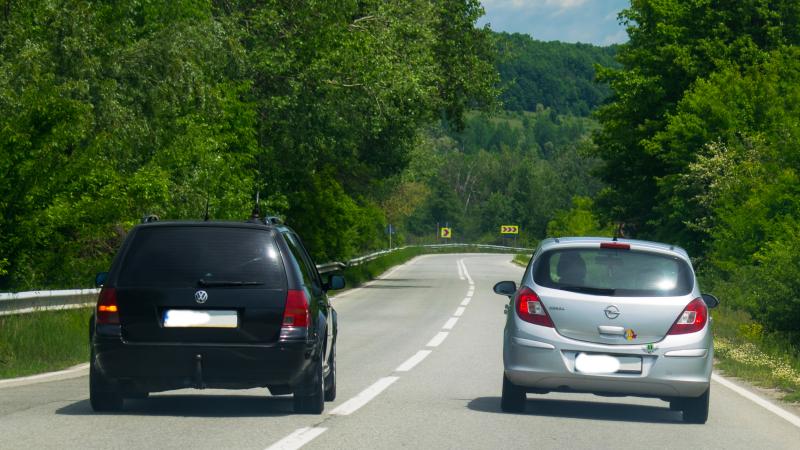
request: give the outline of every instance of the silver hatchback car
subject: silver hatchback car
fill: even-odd
[[[709,309],[717,306],[719,302],[713,295],[701,294],[688,254],[682,248],[654,242],[603,238],[562,238],[544,240],[532,257],[518,289],[513,280],[496,283],[494,292],[510,297],[504,334],[504,371],[501,406],[504,411],[517,412],[525,409],[526,393],[583,392],[601,395],[656,397],[669,402],[671,409],[683,412],[684,422],[705,423],[708,415],[713,346]]]

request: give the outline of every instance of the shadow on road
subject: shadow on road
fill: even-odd
[[[580,419],[636,422],[659,423],[682,423],[682,417],[680,412],[672,411],[667,407],[662,407],[616,403],[576,401],[535,398],[529,397],[526,403],[525,411],[519,414],[534,416],[559,417]],[[469,402],[467,406],[471,410],[483,412],[510,414],[502,411],[500,407],[501,397],[479,397]]]
[[[292,396],[274,397],[266,396],[262,397],[235,395],[228,396],[214,395],[167,395],[154,395],[147,399],[126,399],[122,411],[111,414],[124,415],[169,416],[190,417],[258,417],[294,415]],[[96,415],[105,413],[96,413],[92,410],[88,399],[69,404],[57,410],[55,414],[76,416],[87,415]]]

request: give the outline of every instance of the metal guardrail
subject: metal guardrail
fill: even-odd
[[[32,291],[13,293],[0,293],[0,316],[14,314],[20,314],[45,310],[69,309],[94,305],[100,289],[88,289],[59,290],[45,291]],[[357,266],[388,254],[415,246],[405,246],[387,250],[383,250],[342,262],[335,261],[317,265],[318,271],[323,274],[343,270],[349,267]],[[425,248],[451,248],[462,247],[488,249],[512,252],[532,252],[534,249],[483,244],[430,244],[418,246]]]

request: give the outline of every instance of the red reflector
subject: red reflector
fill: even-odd
[[[297,328],[303,328],[307,327],[310,321],[309,314],[309,305],[306,297],[304,291],[300,290],[289,290],[287,293],[286,305],[283,317],[282,325],[285,329],[286,327]]]
[[[691,333],[699,331],[705,327],[708,317],[708,311],[705,302],[700,298],[696,298],[689,303],[678,317],[668,333],[670,335],[674,335]]]
[[[612,249],[625,250],[630,250],[630,244],[625,243],[613,242],[604,242],[600,244],[600,248]]]
[[[103,287],[99,295],[96,314],[96,323],[99,325],[116,325],[120,324],[117,301],[116,290],[113,288],[107,288]]]
[[[522,320],[539,325],[553,328],[554,324],[537,294],[528,287],[523,287],[517,294],[515,300],[515,307],[517,314]]]

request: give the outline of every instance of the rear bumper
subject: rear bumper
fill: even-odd
[[[258,345],[172,344],[151,343],[141,344],[124,342],[118,339],[97,339],[93,342],[94,368],[123,390],[152,392],[190,387],[199,388],[218,388],[241,389],[268,386],[293,386],[299,383],[311,362],[312,345],[305,342]]]
[[[709,338],[698,336],[667,337],[648,351],[644,345],[621,345],[613,346],[587,343],[564,338],[551,329],[538,330],[538,336],[527,335],[523,338],[507,335],[504,344],[504,359],[505,373],[511,382],[535,392],[561,391],[665,398],[698,397],[709,388],[713,359],[713,346]],[[582,352],[642,358],[641,373],[586,374],[575,370],[575,357]]]

